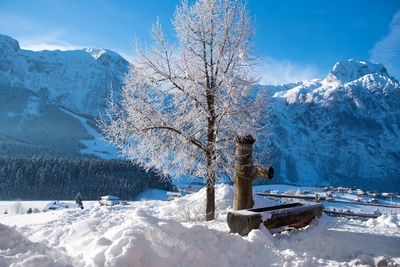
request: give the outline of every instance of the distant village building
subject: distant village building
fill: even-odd
[[[362,190],[360,189],[356,189],[356,195],[359,196],[363,196],[367,194]]]
[[[350,189],[348,188],[342,187],[338,187],[337,190],[337,192],[341,193],[345,193],[349,192]]]

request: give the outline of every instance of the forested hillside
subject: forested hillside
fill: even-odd
[[[168,190],[172,190],[172,185],[169,179],[160,177],[155,172],[147,172],[126,160],[105,160],[85,158],[81,159],[47,158],[32,158],[22,157],[18,158],[4,157],[0,157],[0,200],[7,200],[17,199],[26,200],[62,200],[73,199],[79,191],[84,199],[89,200],[98,199],[101,195],[111,194],[116,195],[124,199],[131,199],[140,192],[148,188],[156,188]]]

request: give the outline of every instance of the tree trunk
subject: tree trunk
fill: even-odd
[[[209,177],[207,177],[207,184],[206,207],[206,220],[209,221],[214,219],[215,215],[215,173],[212,169],[209,174]]]
[[[214,96],[214,92],[209,92],[208,90],[207,97],[207,101],[209,110],[211,115],[208,119],[207,131],[207,148],[206,152],[207,164],[207,188],[206,211],[206,221],[213,220],[215,216],[215,194],[216,168],[215,163],[216,165],[216,140],[215,125],[216,117],[214,107],[214,103],[215,101]]]
[[[208,145],[206,154],[207,160],[207,184],[206,207],[206,220],[209,221],[214,219],[215,215],[215,190],[216,172],[215,168],[216,154],[215,144],[214,139],[215,141],[215,135],[213,129],[213,122],[211,127],[209,127],[208,136]]]

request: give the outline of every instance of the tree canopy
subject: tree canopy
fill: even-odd
[[[259,122],[264,102],[247,95],[257,80],[252,69],[255,62],[252,53],[253,27],[244,3],[238,0],[198,0],[192,4],[184,0],[177,8],[173,19],[173,23],[178,42],[174,44],[169,44],[159,22],[155,23],[152,30],[153,45],[146,47],[136,46],[136,56],[133,60],[131,68],[127,76],[120,101],[109,101],[108,117],[103,120],[102,127],[108,139],[119,147],[123,153],[145,168],[154,168],[165,174],[179,176],[183,174],[207,178],[207,200],[206,215],[207,219],[214,219],[214,185],[217,178],[226,175],[231,175],[234,157],[234,140],[236,136],[252,134],[256,139],[266,131]]]

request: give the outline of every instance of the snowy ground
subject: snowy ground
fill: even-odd
[[[400,215],[384,215],[378,218],[363,221],[323,216],[308,227],[298,230],[271,235],[265,228],[254,230],[245,237],[230,233],[226,221],[226,213],[231,207],[233,195],[232,187],[227,185],[218,185],[216,194],[217,220],[210,222],[201,221],[204,215],[204,190],[171,201],[147,200],[131,202],[126,206],[102,207],[95,202],[85,203],[85,209],[67,209],[34,214],[16,215],[8,214],[0,216],[0,266],[164,266],[336,266],[368,266],[382,264],[393,266],[400,266]],[[272,201],[255,195],[256,206],[260,206]],[[21,202],[25,206],[43,206],[47,203],[29,202]],[[153,192],[153,196],[159,197],[163,192]],[[3,202],[0,211],[10,203]],[[150,197],[143,194],[142,199]]]

